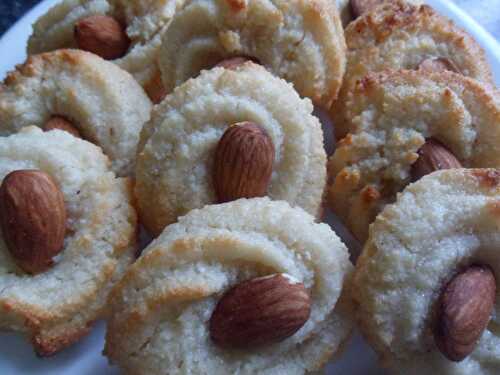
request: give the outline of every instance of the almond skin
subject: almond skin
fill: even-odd
[[[451,361],[458,362],[466,358],[474,349],[478,340],[487,326],[495,303],[496,285],[495,277],[491,269],[485,266],[471,266],[464,271],[456,275],[447,285],[443,291],[438,302],[437,321],[434,331],[435,342],[442,354]]]
[[[167,96],[167,92],[164,86],[162,81],[160,72],[157,72],[153,77],[146,85],[144,89],[149,97],[153,104],[159,104]]]
[[[214,343],[221,347],[234,348],[247,348],[279,342],[291,336],[299,330],[309,319],[311,308],[311,303],[309,295],[303,284],[296,281],[288,275],[279,274],[252,279],[241,283],[226,292],[217,305],[210,320],[210,336]]]
[[[428,72],[436,72],[449,71],[457,73],[460,73],[458,67],[450,60],[446,58],[429,58],[422,61],[418,66],[418,70],[422,70]]]
[[[52,258],[60,252],[63,247],[66,228],[66,209],[63,194],[50,176],[42,171],[34,170],[18,170],[7,175],[0,186],[0,225],[6,245],[14,260],[19,267],[27,273],[34,274],[47,270],[53,263]]]
[[[243,122],[232,125],[228,128],[217,145],[214,161],[213,176],[214,186],[218,201],[220,203],[236,200],[242,198],[249,198],[265,196],[270,182],[275,155],[275,150],[273,142],[265,130],[260,126],[251,122]]]
[[[52,116],[46,123],[42,129],[47,132],[53,130],[60,130],[65,131],[69,133],[78,138],[82,138],[79,132],[73,125],[70,121],[65,118],[61,116]]]
[[[461,164],[451,151],[446,148],[442,143],[430,137],[423,146],[418,151],[419,157],[415,163],[411,166],[411,173],[412,181],[416,181],[424,176],[437,170],[457,168],[462,168]]]
[[[239,57],[228,58],[228,59],[223,60],[216,65],[216,67],[222,67],[226,69],[233,70],[235,70],[240,66],[246,63],[247,62],[251,61],[257,64],[259,64],[258,60],[254,58],[248,57],[239,56]]]
[[[121,24],[115,19],[111,17],[102,15],[93,15],[80,20],[75,24],[74,35],[78,48],[95,54],[107,60],[113,60],[123,57],[127,52],[131,42]]]

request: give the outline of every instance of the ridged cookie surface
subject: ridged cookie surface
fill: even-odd
[[[352,268],[346,248],[326,224],[314,224],[314,218],[298,208],[293,209],[285,202],[274,202],[265,197],[248,200],[245,199],[192,211],[167,228],[147,249],[114,290],[111,300],[112,313],[108,326],[105,352],[112,362],[131,374],[274,374],[301,374],[321,368],[332,354],[338,351],[350,332],[350,302],[340,297]],[[286,273],[304,284],[312,299],[311,317],[298,332],[282,342],[249,350],[223,349],[213,344],[209,336],[208,321],[217,302],[223,293],[236,284],[254,277],[269,275],[276,273]]]
[[[338,145],[336,151],[329,161],[329,201],[332,208],[343,220],[360,241],[366,240],[369,225],[385,204],[394,202],[396,195],[409,183],[411,166],[418,158],[417,152],[427,139],[432,137],[444,144],[458,159],[464,167],[500,167],[500,103],[495,93],[476,81],[458,74],[447,72],[438,73],[427,77],[415,71],[372,73],[357,83],[350,100],[346,104],[352,116],[349,127],[351,131]]]
[[[160,66],[165,87],[168,93],[189,78],[198,75],[200,70],[209,68],[226,58],[236,56],[247,56],[255,59],[276,75],[292,82],[301,96],[309,97],[317,104],[327,107],[337,95],[345,68],[345,44],[342,26],[334,1],[324,0],[188,0],[183,8],[177,15],[164,35],[160,55]]]
[[[323,136],[319,120],[312,115],[313,106],[309,99],[301,99],[290,84],[274,76],[258,65],[248,62],[234,70],[218,68],[202,72],[200,76],[181,85],[158,106],[153,111],[151,120],[142,130],[136,172],[136,189],[142,222],[152,233],[159,234],[163,228],[191,210],[217,201],[213,185],[214,154],[219,140],[230,125],[240,122],[251,121],[263,127],[272,139],[276,153],[268,194],[272,199],[283,200],[303,208],[312,215],[318,215],[321,210],[323,193],[326,181],[326,156],[323,145]]]
[[[493,85],[493,78],[483,50],[466,32],[455,26],[453,22],[436,13],[433,9],[426,5],[418,6],[412,5],[407,2],[398,0],[381,6],[359,18],[350,24],[345,31],[347,47],[347,66],[343,84],[338,99],[334,104],[331,111],[337,139],[344,137],[349,131],[350,120],[353,115],[346,104],[351,98],[353,90],[357,80],[361,79],[370,72],[377,72],[388,69],[418,69],[420,63],[427,59],[445,58],[451,61],[459,73],[486,83]]]
[[[104,60],[93,54],[77,50],[59,50],[27,58],[27,62],[17,67],[15,71],[11,72],[0,86],[0,135],[4,136],[16,132],[24,127],[34,125],[43,127],[52,116],[62,116],[69,120],[85,139],[100,146],[111,160],[113,171],[121,176],[129,175],[133,171],[137,145],[141,128],[150,117],[151,102],[131,75],[111,63]]]
[[[403,1],[401,0],[336,0],[337,7],[338,7],[342,22],[343,26],[346,27],[354,19],[384,3],[392,3],[395,1]],[[404,0],[408,3],[416,5],[420,5],[424,2],[421,0]],[[354,8],[357,8],[353,10],[353,3],[355,3]],[[357,6],[357,4],[361,4],[361,7]],[[363,12],[360,13],[361,9]]]
[[[364,335],[379,354],[383,365],[398,374],[418,375],[425,374],[456,375],[496,375],[500,366],[500,336],[498,331],[500,304],[498,297],[494,306],[490,323],[482,334],[473,352],[460,362],[452,362],[440,353],[434,341],[433,333],[435,322],[434,312],[437,300],[447,282],[458,272],[471,265],[490,266],[497,278],[500,273],[500,238],[499,233],[500,215],[500,169],[456,169],[436,172],[407,187],[399,196],[396,203],[385,208],[370,228],[370,236],[357,263],[353,291],[357,308],[357,319]]]
[[[181,6],[183,0],[64,0],[52,8],[33,25],[33,33],[28,42],[28,54],[37,54],[63,48],[76,48],[77,46],[74,36],[75,23],[84,18],[94,15],[107,15],[112,16],[123,23],[127,34],[131,41],[130,47],[125,56],[113,61],[118,65],[132,74],[145,88],[155,79],[155,75],[159,74],[157,63],[157,57],[161,41],[161,35],[167,27],[177,8]]]
[[[97,147],[59,130],[45,133],[34,126],[22,130],[19,134],[0,138],[0,181],[13,170],[36,169],[49,174],[56,182],[63,193],[67,214],[67,230],[63,249],[50,269],[35,276],[29,275],[17,268],[0,233],[0,328],[22,332],[29,336],[38,354],[44,356],[53,354],[73,343],[89,331],[94,321],[102,317],[106,307],[106,299],[113,283],[122,276],[126,268],[131,262],[136,251],[136,214],[131,204],[132,198],[131,185],[128,179],[117,178],[109,169],[109,161]]]

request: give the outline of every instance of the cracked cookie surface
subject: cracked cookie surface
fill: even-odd
[[[500,167],[500,102],[494,92],[479,82],[455,73],[446,72],[424,75],[416,71],[387,71],[380,73],[373,73],[358,82],[350,99],[346,104],[352,116],[349,123],[350,133],[338,143],[337,148],[328,165],[329,179],[328,195],[330,206],[341,218],[360,241],[365,241],[368,234],[368,226],[386,204],[394,202],[396,195],[411,181],[411,167],[418,157],[417,152],[428,138],[434,138],[448,148],[464,167]]]
[[[349,132],[349,122],[353,115],[345,104],[350,100],[357,81],[362,79],[366,74],[385,70],[410,69],[417,70],[423,61],[443,58],[449,60],[460,74],[476,79],[494,87],[493,77],[483,50],[471,36],[453,24],[453,22],[438,14],[428,5],[413,5],[405,1],[398,0],[380,6],[352,22],[345,30],[347,49],[347,63],[346,72],[338,100],[332,105],[331,114],[335,127],[335,136],[339,140]]]

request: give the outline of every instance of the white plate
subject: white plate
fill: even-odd
[[[101,354],[104,343],[104,323],[99,323],[93,330],[91,334],[75,345],[52,358],[42,360],[37,358],[28,342],[18,334],[8,333],[0,334],[0,375],[26,375],[37,374],[54,375],[63,374],[82,375],[107,374],[111,375],[120,373],[117,369],[109,367],[105,359]],[[0,76],[2,80],[6,72],[25,59],[25,43],[31,32],[31,23],[59,0],[46,0],[38,5],[8,31],[0,41]],[[496,82],[500,87],[500,46],[491,35],[484,30],[472,19],[449,0],[427,0],[428,3],[441,13],[453,19],[456,23],[469,31],[485,49],[494,71]],[[355,335],[341,359],[328,366],[327,374],[374,375],[382,375],[386,373],[377,366],[375,355],[357,334]]]

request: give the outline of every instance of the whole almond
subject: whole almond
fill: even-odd
[[[228,128],[218,143],[215,154],[213,174],[214,187],[219,203],[227,202],[241,198],[248,198],[266,196],[272,173],[275,154],[274,144],[265,130],[260,126],[251,122],[243,122],[232,125]]]
[[[419,64],[418,69],[428,72],[434,72],[451,71],[456,73],[460,73],[459,69],[454,63],[454,62],[447,58],[429,58],[424,60]]]
[[[478,341],[488,324],[495,301],[496,287],[495,277],[491,269],[485,266],[471,266],[464,271],[456,275],[445,287],[439,299],[437,313],[437,321],[434,331],[435,342],[442,354],[452,361],[461,361],[473,351]]]
[[[62,250],[63,246],[66,228],[66,209],[62,193],[51,177],[42,171],[34,170],[20,170],[9,173],[4,179],[0,187],[0,225],[5,243],[14,260],[19,267],[25,271],[32,274],[42,272],[53,264],[52,258]]]
[[[74,137],[81,138],[79,131],[75,128],[71,122],[65,118],[61,116],[52,116],[45,124],[43,128],[44,131],[59,130],[65,131],[73,135]]]
[[[238,348],[247,348],[279,342],[291,336],[296,332],[306,323],[310,316],[311,304],[309,295],[303,284],[284,274],[277,274],[253,279],[239,284],[228,291],[219,301],[210,320],[210,335],[212,340],[221,347]]]
[[[379,5],[386,1],[387,0],[350,0],[350,5],[352,14],[354,19],[372,10]]]
[[[451,151],[446,148],[442,143],[432,138],[428,138],[425,143],[418,151],[419,156],[416,162],[411,166],[411,173],[412,181],[416,181],[424,176],[437,170],[457,168],[462,168],[461,164]]]
[[[107,60],[113,60],[123,57],[127,52],[131,43],[122,25],[113,17],[101,15],[93,15],[80,20],[75,24],[74,35],[78,48],[95,54]]]

